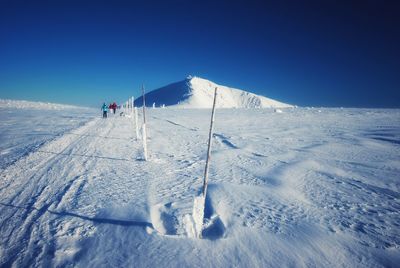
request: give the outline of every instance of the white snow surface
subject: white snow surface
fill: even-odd
[[[194,199],[201,190],[206,154],[209,122],[212,111],[205,109],[166,109],[149,109],[146,115],[149,161],[143,161],[142,140],[136,138],[133,118],[115,116],[105,119],[98,117],[78,119],[65,130],[63,116],[50,122],[55,129],[61,129],[60,134],[37,147],[30,147],[25,155],[1,167],[0,184],[0,267],[218,267],[396,267],[400,262],[400,177],[400,110],[344,109],[285,109],[285,113],[277,113],[272,109],[221,109],[216,112],[208,191],[205,201],[203,239],[194,238],[190,218]],[[34,131],[37,122],[48,119],[46,113],[31,114],[31,110],[10,110],[8,114],[3,108],[1,114],[9,119],[0,121],[1,130],[33,137],[40,134]],[[2,151],[7,150],[8,136],[0,141]]]
[[[161,107],[164,105],[176,108],[211,108],[212,106],[214,95],[214,89],[218,87],[217,104],[217,108],[282,108],[293,107],[291,105],[284,103],[259,95],[254,94],[246,91],[217,84],[211,81],[198,77],[189,76],[184,80],[153,91],[146,94],[146,104],[147,106],[151,105]],[[135,102],[136,105],[142,105],[142,98],[140,97]]]
[[[84,124],[96,116],[96,112],[101,112],[94,109],[59,104],[0,99],[0,168],[3,168],[31,152],[37,149],[45,143],[50,141],[70,130]]]
[[[284,107],[290,107],[290,105],[271,99],[245,91],[238,89],[232,88],[217,84],[208,80],[197,77],[192,77],[190,80],[191,97],[186,100],[181,102],[176,106],[186,108],[211,108],[213,102],[214,90],[217,86],[217,108],[261,108]]]
[[[21,100],[0,99],[0,108],[24,109],[46,110],[58,110],[85,109],[89,109],[90,111],[90,108],[83,107],[70,105],[53,103],[43,102],[37,102]]]

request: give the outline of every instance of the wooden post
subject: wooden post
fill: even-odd
[[[140,139],[139,138],[138,122],[138,116],[137,114],[138,112],[136,107],[134,107],[134,118],[135,122],[136,134],[136,140]]]
[[[131,115],[133,115],[133,107],[135,107],[135,97],[132,96],[132,100],[131,98],[132,102],[132,104],[131,109],[132,107],[131,111]]]
[[[210,161],[211,146],[212,142],[213,128],[215,115],[215,111],[217,92],[217,87],[215,87],[214,98],[212,111],[210,127],[209,133],[208,146],[207,153],[206,164],[204,173],[203,188],[202,193],[204,198],[205,198],[207,190],[208,182],[209,160]]]
[[[142,95],[143,111],[143,117],[144,123],[146,123],[145,110],[145,91],[143,83],[142,86]]]
[[[142,85],[142,91],[143,109],[143,121],[142,132],[143,144],[144,156],[144,160],[147,161],[147,145],[146,128],[146,119],[145,98],[145,94],[144,85]]]
[[[210,126],[209,135],[207,154],[206,164],[204,172],[204,177],[203,184],[202,193],[197,196],[195,196],[194,201],[192,214],[191,221],[189,221],[189,236],[197,237],[198,238],[202,238],[202,234],[204,218],[205,202],[207,192],[208,180],[209,165],[211,153],[211,149],[215,112],[217,93],[217,86],[215,89],[214,96]]]

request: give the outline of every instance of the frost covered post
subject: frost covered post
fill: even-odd
[[[145,102],[145,92],[143,84],[142,87],[142,91],[143,109],[143,121],[142,132],[143,144],[144,156],[144,160],[147,161],[147,144],[146,129],[146,125]]]
[[[213,129],[215,114],[215,109],[217,93],[217,87],[215,88],[213,106],[212,111],[210,127],[209,133],[208,146],[207,153],[206,164],[204,173],[203,188],[202,193],[205,198],[207,190],[208,183],[208,179],[209,163],[210,159],[211,147],[212,141]]]
[[[138,112],[136,107],[134,107],[134,116],[135,124],[136,136],[136,140],[140,139],[139,138],[138,122],[138,118],[137,114]]]
[[[207,192],[208,180],[209,165],[211,152],[212,137],[213,133],[213,129],[215,114],[215,110],[217,94],[217,86],[215,89],[214,96],[212,112],[211,119],[209,134],[207,154],[205,170],[204,171],[204,175],[202,193],[194,198],[193,210],[192,212],[193,228],[189,228],[189,233],[192,232],[194,237],[201,238],[202,236],[203,224],[204,218],[205,200]]]
[[[134,98],[132,95],[131,100],[131,109],[130,113],[132,116],[134,109]]]
[[[129,109],[128,113],[131,114],[132,112],[132,97],[130,97],[128,101]]]
[[[138,125],[137,110],[134,104],[134,96],[132,96],[131,99],[130,104],[131,102],[130,118],[131,116],[133,121],[134,121],[135,126],[136,142],[139,138],[138,127]]]

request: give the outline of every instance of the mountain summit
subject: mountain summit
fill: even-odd
[[[145,94],[146,102],[146,106],[153,106],[153,104],[158,107],[163,105],[167,106],[171,106],[179,108],[211,108],[213,101],[213,96],[215,87],[218,87],[217,99],[217,108],[277,108],[292,107],[291,105],[245,91],[220,85],[208,80],[197,77],[188,76],[185,80],[168,85],[152,91]],[[141,97],[134,101],[135,106],[142,106],[143,101]]]

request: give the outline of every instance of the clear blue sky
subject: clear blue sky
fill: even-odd
[[[0,0],[0,98],[24,99],[95,106],[104,101],[122,101],[130,95],[138,96],[142,82],[150,90],[184,79],[189,74],[199,76],[221,84],[247,90],[286,102],[303,106],[388,107],[400,107],[400,1],[371,0],[315,1],[184,1],[65,1],[61,0],[37,1]]]

